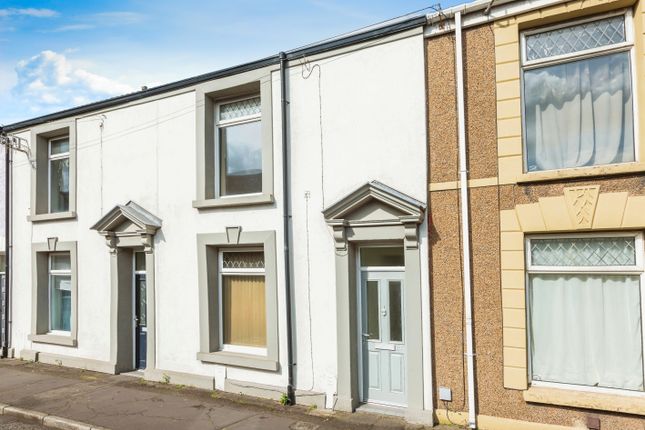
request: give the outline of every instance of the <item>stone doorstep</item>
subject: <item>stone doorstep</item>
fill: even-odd
[[[6,404],[0,403],[0,415],[5,415],[12,416],[33,422],[34,421],[46,427],[61,430],[110,430],[103,427],[93,425],[65,418],[47,414],[42,412],[16,407]]]

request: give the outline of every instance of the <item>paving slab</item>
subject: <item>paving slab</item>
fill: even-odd
[[[368,429],[372,430],[419,429],[425,427],[406,424],[401,418],[363,413],[350,414],[342,413],[320,414],[301,406],[285,407],[273,401],[220,392],[215,392],[165,384],[148,382],[131,376],[116,376],[16,360],[0,360],[0,402],[10,405],[113,430],[205,430],[220,429],[243,430],[307,430]],[[6,422],[11,425],[21,423]]]

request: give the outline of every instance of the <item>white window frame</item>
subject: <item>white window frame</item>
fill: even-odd
[[[223,298],[222,292],[223,288],[223,277],[228,275],[231,276],[255,276],[262,275],[265,279],[265,290],[266,288],[266,268],[225,269],[223,266],[223,255],[228,252],[262,252],[265,259],[263,247],[249,247],[239,248],[235,247],[233,248],[221,248],[218,252],[218,286],[219,326],[219,335],[220,343],[219,347],[221,351],[240,353],[254,355],[267,356],[267,346],[263,348],[259,347],[225,344],[224,339]],[[267,305],[265,300],[265,309]],[[267,326],[268,322],[264,325]]]
[[[641,311],[641,346],[644,352],[643,365],[643,374],[645,380],[645,302],[644,298],[645,278],[645,253],[643,232],[603,232],[601,233],[546,234],[526,235],[525,240],[525,260],[526,266],[525,277],[526,323],[528,369],[529,382],[531,386],[555,388],[568,390],[638,397],[645,397],[645,385],[643,391],[639,391],[614,388],[600,387],[544,381],[534,381],[532,367],[531,333],[530,296],[530,274],[564,274],[569,273],[592,274],[625,275],[638,275],[640,279]],[[631,266],[536,266],[531,263],[531,241],[537,239],[561,239],[592,238],[594,237],[612,238],[623,237],[634,237],[635,259],[635,264]]]
[[[549,26],[523,31],[520,36],[520,71],[522,130],[523,171],[528,174],[555,171],[547,169],[533,172],[528,170],[526,146],[525,103],[525,97],[524,72],[530,70],[581,60],[623,52],[629,52],[632,94],[634,161],[615,164],[623,165],[634,164],[640,161],[639,131],[638,86],[636,77],[637,73],[636,67],[637,61],[634,45],[634,31],[633,18],[631,9],[622,9],[617,11],[596,15],[586,18],[568,21]],[[620,15],[624,16],[625,30],[625,42],[549,57],[532,60],[526,60],[526,37],[531,35],[609,18]],[[554,170],[584,169],[591,169],[607,165],[597,165],[578,167],[568,167]]]
[[[221,106],[252,99],[259,98],[262,103],[261,96],[259,93],[222,101],[215,104],[214,114],[215,134],[214,138],[215,148],[214,155],[215,159],[215,163],[213,171],[215,176],[215,198],[219,198],[223,199],[230,198],[236,198],[242,196],[253,196],[262,194],[263,190],[254,193],[236,194],[222,195],[221,186],[222,165],[220,155],[221,153],[220,130],[228,127],[233,126],[262,121],[262,111],[255,114],[227,120],[220,120],[220,110]],[[260,136],[260,145],[262,151],[262,136]],[[264,157],[264,150],[261,155]],[[264,176],[264,169],[262,173]]]
[[[71,252],[50,252],[47,257],[48,259],[48,325],[49,327],[48,334],[60,335],[69,336],[71,333],[71,329],[70,331],[58,330],[53,330],[51,327],[51,305],[53,284],[52,280],[54,276],[69,276],[71,284],[72,271],[71,266]],[[66,270],[56,269],[57,270],[52,269],[52,256],[56,255],[67,255],[70,260],[70,269]],[[71,320],[72,316],[70,312],[70,329],[72,322]]]
[[[70,143],[69,136],[60,136],[48,139],[47,147],[48,163],[47,180],[48,194],[48,212],[52,213],[51,187],[52,175],[52,161],[64,159],[68,159],[68,176],[69,178],[70,161],[69,163],[70,156],[70,152],[69,147]],[[68,140],[68,150],[69,151],[55,154],[52,154],[51,150],[53,141]],[[68,202],[68,206],[65,212],[70,210],[69,201]]]

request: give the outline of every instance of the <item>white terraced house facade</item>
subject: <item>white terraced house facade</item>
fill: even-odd
[[[146,379],[280,398],[292,382],[296,402],[349,411],[370,402],[406,408],[411,418],[432,422],[430,370],[429,316],[427,263],[425,117],[423,16],[288,53],[283,62],[279,56],[10,127],[11,134],[27,141],[32,159],[15,152],[13,163],[13,226],[11,347],[20,358],[111,373],[139,372]]]

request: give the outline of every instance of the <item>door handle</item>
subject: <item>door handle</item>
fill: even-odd
[[[369,335],[370,337],[369,333],[362,333],[362,337],[365,339],[369,339]]]
[[[381,313],[383,317],[387,316],[387,311],[385,307],[383,307],[381,311]]]

